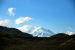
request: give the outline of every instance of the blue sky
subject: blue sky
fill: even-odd
[[[68,30],[74,31],[75,33],[75,21],[74,23],[75,19],[75,7],[74,0],[5,0],[5,1],[1,7],[1,11],[2,9],[0,17],[2,19],[9,19],[13,21],[13,22],[18,18],[21,16],[28,16],[32,18],[32,21],[29,21],[29,22],[18,25],[17,25],[13,23],[14,28],[15,27],[18,27],[24,25],[29,25],[38,26],[42,26],[53,31],[54,32],[64,32]],[[15,16],[8,16],[7,13],[8,8],[12,8],[10,7],[15,8],[16,8],[15,12]]]

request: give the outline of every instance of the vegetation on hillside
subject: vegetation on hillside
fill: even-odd
[[[9,28],[0,26],[0,50],[75,50],[75,35],[71,35],[71,36],[68,35],[63,33],[59,33],[50,37],[34,37],[31,35],[27,33],[24,33],[14,28]]]

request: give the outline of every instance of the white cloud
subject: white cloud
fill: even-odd
[[[70,26],[65,29],[67,29],[66,34],[71,35],[75,34],[75,32],[74,32],[72,27]]]
[[[0,26],[9,26],[10,20],[6,19],[0,19]]]
[[[67,31],[66,34],[71,35],[75,34],[74,32]]]
[[[23,32],[29,33],[35,28],[31,25],[24,25],[18,28],[16,28]]]
[[[15,14],[15,9],[17,8],[8,8],[8,15],[10,16],[14,16]]]
[[[21,17],[17,19],[16,20],[16,24],[21,24],[29,21],[33,19],[30,17]]]

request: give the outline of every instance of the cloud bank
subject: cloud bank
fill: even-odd
[[[10,20],[6,19],[0,19],[0,26],[9,26],[10,22]]]
[[[66,34],[71,35],[75,34],[75,32],[67,31]]]
[[[16,28],[23,32],[29,33],[35,28],[31,25],[23,25],[23,26]]]
[[[17,19],[16,20],[16,24],[20,24],[25,23],[32,20],[32,18],[30,17],[21,17]]]

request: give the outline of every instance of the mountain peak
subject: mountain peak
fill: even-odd
[[[51,30],[46,29],[42,27],[37,27],[30,33],[34,35],[32,36],[43,37],[49,37],[54,34]]]

